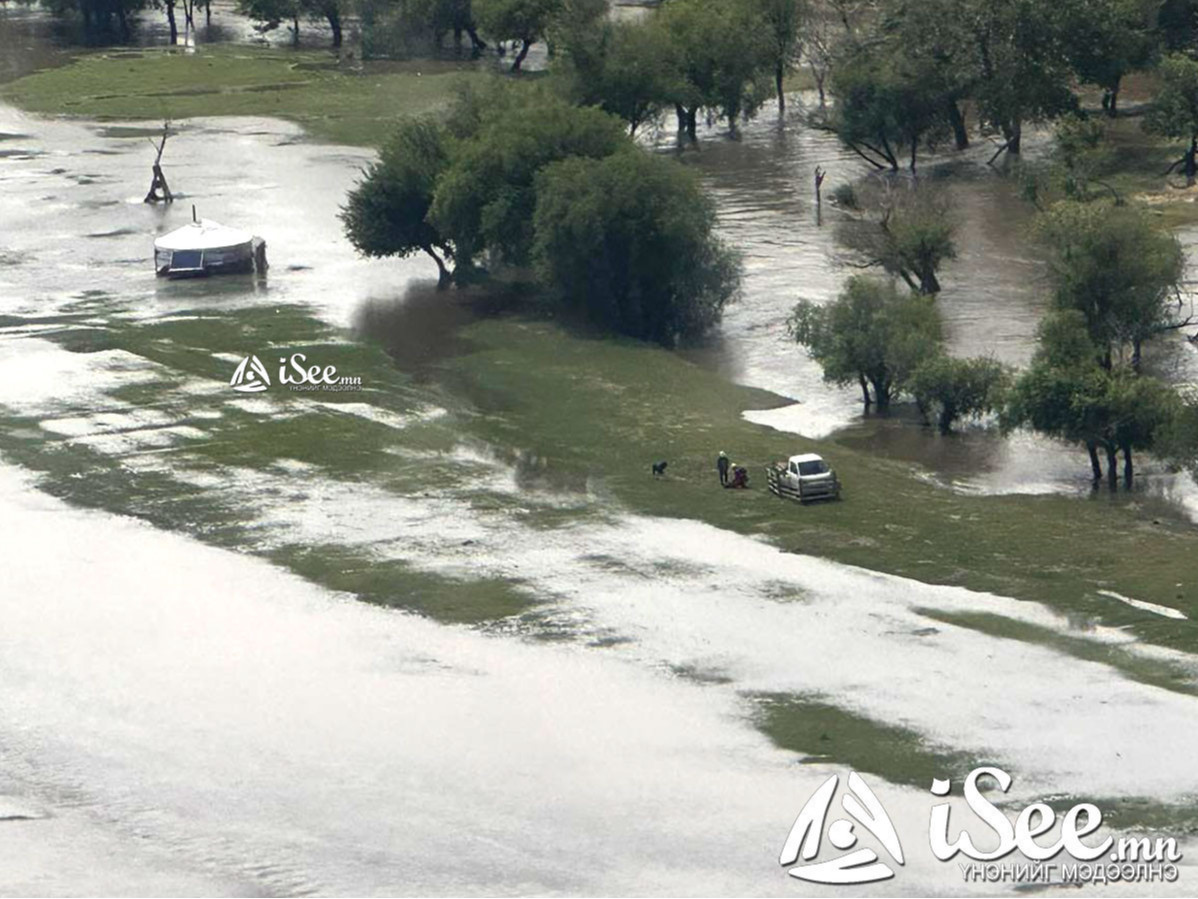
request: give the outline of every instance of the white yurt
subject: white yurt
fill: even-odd
[[[174,278],[204,276],[221,273],[258,271],[262,273],[265,269],[265,242],[247,232],[223,225],[210,219],[198,219],[193,206],[193,221],[158,238],[154,243],[155,268],[157,275]]]

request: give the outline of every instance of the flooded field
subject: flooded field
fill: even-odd
[[[1006,597],[867,572],[694,521],[635,513],[613,498],[601,478],[555,465],[525,442],[498,443],[481,424],[504,411],[465,396],[437,363],[470,348],[460,326],[496,309],[435,295],[422,260],[361,261],[341,236],[336,212],[370,153],[308,140],[297,126],[266,118],[189,119],[167,147],[174,206],[143,205],[152,152],[141,124],[52,120],[0,106],[0,521],[7,563],[0,571],[0,837],[0,892],[440,893],[795,894],[777,855],[798,808],[828,774],[850,766],[869,775],[902,833],[923,833],[929,776],[959,777],[979,762],[999,763],[1016,777],[1009,801],[1093,799],[1117,828],[1163,828],[1186,841],[1198,828],[1198,774],[1184,749],[1198,740],[1198,656],[1140,641],[1133,630]],[[861,422],[854,392],[833,390],[785,335],[785,318],[797,298],[830,299],[842,280],[829,225],[815,227],[809,184],[817,163],[837,182],[861,173],[829,137],[795,127],[779,133],[768,109],[738,143],[708,138],[689,156],[717,196],[725,231],[746,254],[746,290],[712,343],[691,355],[735,380],[800,401],[762,419],[915,463],[947,490],[1020,493],[1080,490],[1081,455],[1026,437],[1003,443],[981,429],[944,441],[903,420]],[[961,258],[947,270],[942,301],[954,351],[1025,362],[1041,307],[1036,263],[1020,233],[1022,209],[1005,184],[977,166],[951,180],[964,215]],[[268,242],[269,276],[197,283],[153,278],[151,240],[190,219],[192,203],[201,215],[260,233]],[[363,380],[360,392],[236,392],[228,382],[240,360],[254,354],[271,370],[294,352]],[[971,889],[923,853],[914,853],[900,880],[879,893]],[[1183,612],[1110,591],[1093,603],[1150,624],[1191,627]],[[1190,489],[1163,472],[1150,478],[1165,510],[1185,509]],[[1180,381],[1196,377],[1190,350],[1179,342],[1169,364]],[[1196,876],[1185,863],[1178,892]]]

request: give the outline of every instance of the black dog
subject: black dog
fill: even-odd
[[[654,477],[664,476],[668,463],[665,461],[660,461],[652,464],[652,473]]]

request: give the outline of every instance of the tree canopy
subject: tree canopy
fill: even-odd
[[[724,305],[736,294],[740,264],[714,233],[714,205],[703,195],[693,174],[678,163],[633,149],[599,159],[574,157],[546,166],[538,176],[534,257],[542,281],[560,293],[564,301],[611,330],[671,346],[677,339],[699,335],[720,319]]]
[[[866,409],[875,403],[880,410],[886,410],[904,388],[921,362],[940,353],[942,338],[941,321],[931,298],[899,289],[893,280],[859,275],[850,278],[836,300],[826,306],[804,301],[796,305],[789,323],[790,334],[822,367],[825,379],[838,384],[859,383]]]

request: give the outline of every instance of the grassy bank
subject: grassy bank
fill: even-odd
[[[739,386],[667,352],[638,343],[573,336],[554,325],[510,318],[481,321],[466,332],[475,350],[445,362],[449,383],[491,414],[475,424],[485,438],[547,456],[553,465],[595,474],[626,507],[648,514],[697,519],[737,532],[765,536],[783,548],[937,584],[953,585],[1048,603],[1069,615],[1131,629],[1152,643],[1198,651],[1198,625],[1144,612],[1097,594],[1100,588],[1182,610],[1192,619],[1198,616],[1198,532],[1182,521],[1159,518],[1131,503],[1114,503],[1101,493],[1089,501],[1063,496],[964,496],[928,483],[911,467],[828,442],[795,437],[744,421],[743,410],[776,406],[785,401],[775,395]],[[764,465],[799,450],[819,451],[832,461],[846,485],[842,502],[808,507],[778,499],[764,489]],[[721,490],[715,477],[714,458],[722,448],[751,470],[755,488],[745,492]],[[654,481],[648,473],[651,460],[669,459],[669,478]]]
[[[0,99],[37,113],[77,115],[100,120],[179,119],[197,116],[275,116],[296,122],[317,137],[345,144],[377,145],[388,135],[398,117],[431,111],[448,102],[462,79],[479,76],[476,66],[426,60],[400,63],[371,62],[359,74],[341,67],[335,55],[325,51],[297,51],[229,45],[209,45],[188,53],[180,49],[123,50],[82,56],[68,65],[36,73],[0,87]]]

